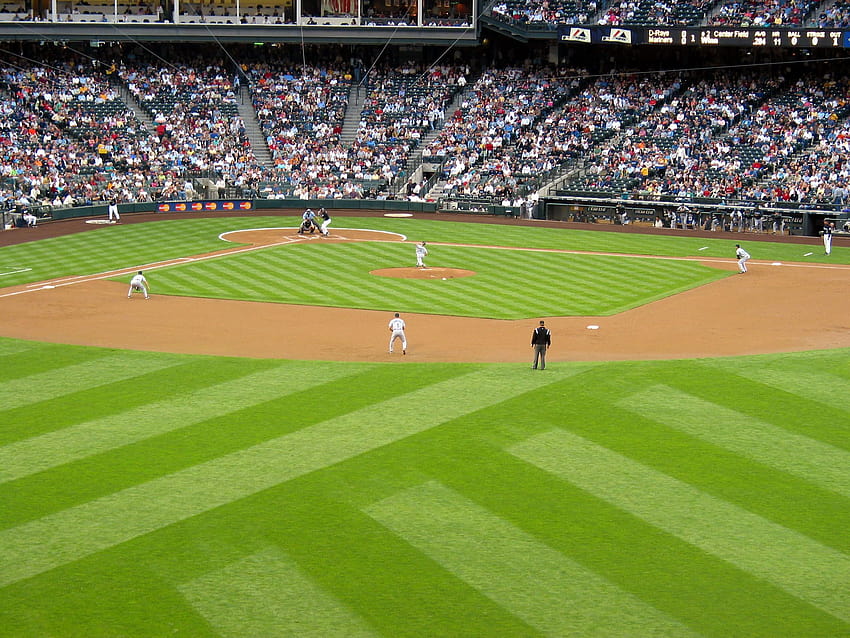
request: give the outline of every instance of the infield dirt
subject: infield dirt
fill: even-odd
[[[554,337],[548,361],[673,359],[756,354],[850,347],[850,267],[841,265],[773,263],[750,260],[750,272],[722,279],[611,317],[542,317],[524,321],[489,320],[404,313],[409,343],[407,356],[387,354],[391,313],[333,308],[162,296],[146,301],[142,297],[126,298],[127,285],[100,278],[82,278],[0,290],[0,333],[5,336],[49,342],[183,353],[312,360],[443,362],[531,362],[530,335],[538,320],[544,318]],[[238,240],[259,246],[282,241],[281,230],[241,234]],[[445,277],[466,275],[403,267],[388,276]],[[315,241],[355,241],[374,238],[356,231],[338,231],[334,237]],[[703,261],[708,266],[736,271],[735,260]]]

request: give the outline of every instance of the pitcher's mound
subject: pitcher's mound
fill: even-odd
[[[393,268],[373,270],[370,274],[378,276],[396,278],[431,279],[449,279],[472,276],[476,274],[474,271],[452,268],[420,268],[412,267],[410,268]]]

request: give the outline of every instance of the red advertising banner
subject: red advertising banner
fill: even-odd
[[[162,213],[194,211],[229,211],[238,210],[247,211],[253,209],[253,202],[248,200],[216,200],[212,201],[197,201],[189,203],[183,202],[170,202],[160,203],[156,205],[156,212]]]

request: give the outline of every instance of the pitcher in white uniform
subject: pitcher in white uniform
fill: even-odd
[[[421,268],[425,268],[424,258],[428,255],[428,251],[426,247],[426,242],[422,241],[421,243],[416,245],[415,250],[417,263],[417,267]]]

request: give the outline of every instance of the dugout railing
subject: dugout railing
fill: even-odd
[[[836,227],[842,227],[850,212],[836,209],[836,205],[819,207],[811,204],[802,205],[730,200],[643,200],[613,197],[562,196],[541,199],[539,218],[543,219],[587,223],[616,224],[631,224],[687,230],[728,231],[778,233],[787,235],[818,236],[825,220],[836,221]]]

